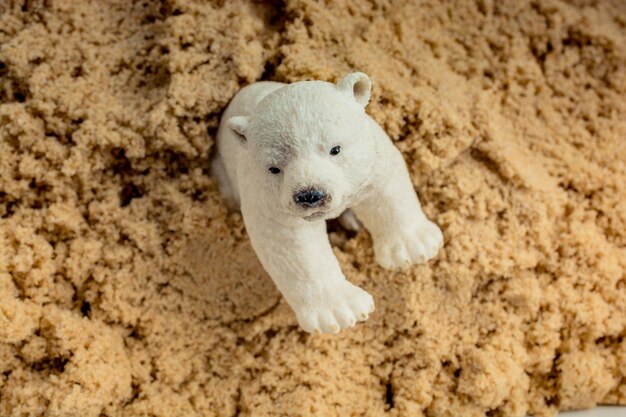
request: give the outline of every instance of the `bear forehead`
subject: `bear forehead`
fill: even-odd
[[[251,130],[257,141],[268,142],[266,145],[273,145],[282,147],[286,145],[295,146],[303,142],[307,143],[338,139],[337,136],[345,136],[358,131],[360,126],[363,122],[364,109],[356,103],[352,97],[338,90],[335,85],[325,82],[311,81],[291,84],[285,86],[270,94],[258,104],[251,121]]]

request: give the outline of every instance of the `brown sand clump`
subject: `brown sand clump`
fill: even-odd
[[[272,3],[172,1],[156,2],[48,1],[0,2],[0,414],[10,416],[171,416],[298,415],[495,416],[552,415],[556,410],[626,403],[626,5],[621,1],[480,1],[438,2],[289,1]],[[352,69],[367,72],[375,84],[369,112],[385,127],[405,156],[427,213],[443,227],[446,246],[435,261],[404,272],[386,273],[373,262],[370,236],[363,230],[354,237],[331,225],[331,239],[347,277],[374,294],[378,310],[368,322],[338,336],[309,336],[299,331],[293,316],[254,256],[239,214],[228,212],[207,169],[220,112],[241,86],[259,79],[290,81],[315,78],[333,81]]]

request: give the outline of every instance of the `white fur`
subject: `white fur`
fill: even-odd
[[[213,162],[213,172],[217,176],[221,191],[234,209],[240,207],[251,242],[262,264],[294,311],[301,326],[307,332],[337,332],[367,318],[374,308],[372,295],[347,281],[331,248],[326,231],[325,219],[338,217],[349,207],[372,235],[376,260],[384,268],[398,268],[425,262],[436,255],[443,242],[441,230],[423,214],[402,156],[382,129],[364,110],[370,96],[371,82],[364,73],[347,74],[337,85],[320,81],[308,81],[285,84],[273,82],[259,82],[243,88],[234,98],[224,113],[217,135],[218,154]],[[326,203],[314,208],[299,207],[294,200],[294,193],[310,188],[323,191],[331,198]],[[349,213],[343,220],[356,228],[359,223]],[[340,154],[332,156],[329,150],[341,145]],[[269,173],[269,167],[280,168],[280,174]]]

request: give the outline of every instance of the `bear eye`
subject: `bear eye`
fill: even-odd
[[[339,154],[341,150],[341,146],[336,146],[331,149],[330,154],[331,155],[335,156],[335,155]]]
[[[278,168],[274,167],[270,167],[269,170],[272,174],[278,174],[282,171]]]

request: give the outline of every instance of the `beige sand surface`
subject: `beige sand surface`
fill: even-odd
[[[557,410],[626,402],[626,5],[624,1],[348,1],[277,1],[267,5],[234,1],[26,1],[0,0],[0,416],[33,416],[486,416],[553,415]],[[255,258],[239,214],[229,214],[207,169],[220,113],[241,86],[259,79],[290,81],[313,78],[334,81],[352,69],[367,72],[375,83],[369,113],[385,127],[405,156],[426,210],[444,229],[446,246],[435,261],[406,272],[386,273],[373,262],[370,236],[364,230],[353,237],[331,224],[331,239],[347,277],[374,294],[378,310],[368,322],[338,336],[310,336],[298,331],[294,317]]]

